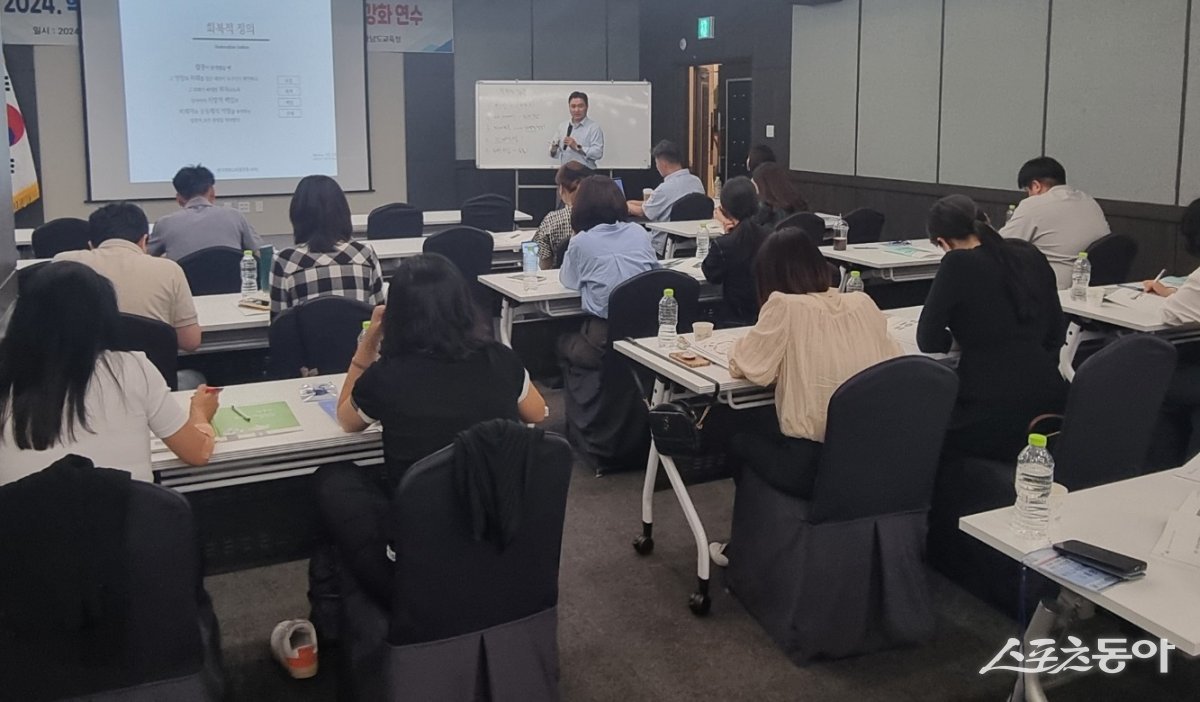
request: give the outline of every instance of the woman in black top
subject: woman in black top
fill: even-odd
[[[1002,239],[980,214],[974,202],[966,196],[954,195],[939,200],[930,210],[927,226],[930,239],[947,252],[934,280],[919,321],[917,341],[923,352],[948,352],[955,341],[961,350],[958,371],[960,382],[958,401],[945,446],[956,453],[1012,461],[1025,444],[1028,423],[1039,414],[1062,411],[1067,387],[1057,368],[1057,357],[1066,332],[1053,270],[1040,252],[1026,242]]]
[[[348,432],[360,432],[378,420],[384,430],[385,475],[379,476],[351,464],[323,466],[316,476],[319,509],[325,527],[341,556],[365,590],[386,608],[391,598],[391,563],[385,558],[386,544],[383,526],[392,492],[407,469],[422,458],[452,443],[457,434],[480,422],[499,418],[532,423],[544,420],[547,407],[514,351],[487,338],[466,281],[450,261],[434,253],[404,259],[391,279],[386,306],[376,307],[366,335],[359,345],[342,386],[337,407],[337,422]],[[317,592],[316,575],[310,565],[310,586]]]
[[[758,207],[757,194],[753,183],[746,177],[735,177],[722,187],[716,218],[723,226],[726,234],[713,239],[708,253],[702,264],[702,271],[709,282],[723,285],[723,296],[728,312],[728,323],[733,326],[753,325],[757,322],[759,306],[753,268],[754,259],[768,232],[753,220]]]
[[[774,162],[767,162],[757,167],[753,172],[753,182],[758,191],[759,211],[755,218],[760,225],[772,229],[782,221],[793,214],[809,211],[809,205],[799,190],[791,181],[786,169]]]

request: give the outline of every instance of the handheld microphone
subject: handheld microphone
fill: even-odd
[[[570,137],[572,133],[573,129],[573,124],[569,123],[566,132],[566,137]]]

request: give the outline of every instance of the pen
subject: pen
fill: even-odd
[[[252,421],[250,417],[246,415],[242,412],[235,406],[231,405],[231,411],[237,416],[248,422]]]
[[[1151,291],[1152,291],[1154,284],[1160,282],[1162,278],[1166,272],[1165,268],[1160,271],[1160,272],[1154,279],[1149,286]],[[1133,298],[1135,299],[1139,298],[1148,291],[1144,289]]]

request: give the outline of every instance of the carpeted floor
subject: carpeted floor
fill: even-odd
[[[707,618],[694,617],[685,606],[694,582],[694,546],[680,510],[670,491],[656,493],[655,554],[644,558],[635,555],[630,543],[640,529],[640,473],[596,478],[577,465],[569,497],[560,578],[559,638],[562,694],[566,701],[770,700],[807,701],[1004,700],[1013,680],[1005,672],[981,676],[978,672],[1016,632],[1016,624],[936,574],[930,574],[937,604],[937,638],[925,646],[798,668],[791,663],[721,585],[719,568],[714,576],[713,609]],[[307,616],[305,561],[292,563],[209,577],[206,581],[221,623],[223,646],[236,700],[335,700],[337,690],[331,667],[311,681],[290,681],[269,656],[268,637],[277,620]],[[1175,655],[1167,677],[1145,664],[1115,676],[1093,674],[1059,684],[1050,694],[1052,700],[1184,700],[1200,698],[1200,665]],[[691,494],[712,539],[728,534],[734,490],[730,480],[692,487]],[[1100,616],[1088,625],[1085,642],[1120,624]],[[552,408],[558,410],[556,393],[550,393]]]

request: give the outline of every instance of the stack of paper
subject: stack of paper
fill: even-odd
[[[1162,535],[1153,550],[1153,554],[1189,565],[1200,567],[1200,490],[1191,494],[1176,512],[1171,514]]]
[[[1164,299],[1152,294],[1133,290],[1126,288],[1117,287],[1105,293],[1104,300],[1110,302],[1157,317],[1161,315]]]

